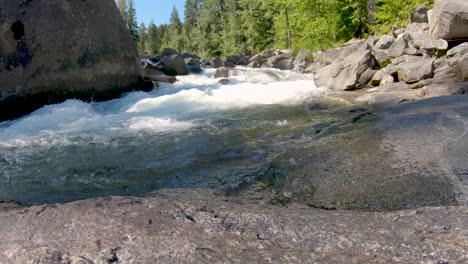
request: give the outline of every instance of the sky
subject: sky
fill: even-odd
[[[185,0],[135,0],[136,9],[138,24],[144,22],[147,26],[153,18],[156,25],[169,23],[169,19],[174,5],[175,5],[179,13],[180,18],[183,22]]]

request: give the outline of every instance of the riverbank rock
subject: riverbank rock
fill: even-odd
[[[414,83],[426,79],[433,77],[433,64],[432,59],[421,59],[409,62],[404,62],[398,65],[398,76],[400,80],[409,83]]]
[[[141,70],[136,47],[116,7],[115,2],[111,0],[93,1],[22,1],[27,3],[22,4],[17,1],[1,0],[0,21],[0,62],[0,120],[14,118],[35,110],[47,104],[58,103],[70,98],[86,100],[104,100],[114,98],[125,92],[136,89]]]
[[[184,75],[188,75],[189,73],[186,63],[183,57],[177,54],[176,55],[166,56],[162,57],[158,63],[160,66],[162,71],[166,74],[170,76]]]
[[[201,68],[201,64],[199,60],[194,58],[185,58],[184,61],[187,67],[189,72],[192,73],[199,73],[202,71]]]
[[[375,64],[371,51],[367,50],[368,51],[357,51],[346,57],[342,61],[338,61],[320,69],[317,72],[314,76],[317,86],[323,86],[328,87],[333,90],[351,90],[355,89],[361,76],[367,69],[372,68]]]
[[[467,261],[468,235],[468,209],[464,207],[440,207],[382,213],[375,213],[344,211],[330,211],[301,206],[283,207],[257,204],[246,200],[226,196],[221,192],[199,189],[162,190],[144,198],[114,197],[89,200],[60,205],[47,205],[32,207],[11,208],[5,211],[0,209],[0,231],[2,238],[0,245],[0,258],[7,263],[97,263],[410,263],[435,263],[442,258],[449,263],[463,263]]]
[[[223,63],[221,59],[218,57],[213,57],[210,62],[211,67],[214,68],[218,68],[223,67]]]
[[[417,7],[410,12],[410,18],[411,22],[420,23],[428,23],[428,13],[429,9],[427,5],[423,4],[423,5]]]
[[[447,40],[464,39],[468,39],[468,1],[464,0],[436,0],[435,3],[432,15],[430,27],[430,32],[433,38],[437,39],[441,38]]]
[[[214,74],[214,78],[216,79],[223,78],[227,78],[240,75],[240,71],[234,68],[224,67],[219,67]]]

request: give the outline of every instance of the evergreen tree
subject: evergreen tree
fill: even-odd
[[[138,49],[140,52],[144,52],[146,51],[146,47],[148,39],[148,34],[146,26],[143,22],[140,24],[139,31],[139,38],[140,36],[138,43]]]
[[[147,38],[145,48],[146,53],[150,55],[155,55],[159,53],[161,48],[161,42],[162,40],[157,26],[155,25],[153,21],[151,21],[148,27]]]
[[[125,24],[127,24],[128,20],[128,10],[127,1],[125,0],[117,0],[117,6],[120,12],[122,17],[124,20]]]
[[[138,42],[139,38],[138,23],[137,25],[136,14],[135,6],[134,4],[134,0],[128,0],[127,14],[127,26],[134,40],[134,41]]]

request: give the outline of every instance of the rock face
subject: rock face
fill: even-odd
[[[362,51],[355,52],[348,56],[342,61],[338,61],[320,69],[319,69],[314,77],[318,86],[323,86],[331,88],[333,90],[351,90],[356,88],[356,85],[362,74],[368,69],[373,67],[375,63],[370,50]]]
[[[392,36],[388,35],[383,35],[375,45],[375,48],[378,49],[387,49],[391,47],[395,40]]]
[[[429,9],[428,8],[426,4],[419,6],[412,10],[410,14],[410,16],[411,22],[420,23],[428,23],[428,13]]]
[[[189,74],[189,72],[187,66],[183,57],[177,54],[175,55],[174,55],[162,57],[158,64],[162,66],[162,68],[163,72],[168,75],[172,76],[181,75],[185,75]]]
[[[468,81],[468,54],[467,54],[458,62],[457,73],[458,81],[463,82]]]
[[[414,83],[424,79],[431,78],[433,75],[433,64],[432,59],[421,59],[414,61],[401,63],[398,67],[399,67],[398,74],[400,80],[409,83]]]
[[[0,120],[11,118],[30,112],[46,104],[55,103],[71,98],[102,100],[115,97],[122,93],[134,89],[141,71],[136,47],[116,7],[115,2],[111,0],[93,1],[62,1],[58,0],[42,1],[25,1],[24,5],[17,1],[0,0],[0,62]]]
[[[431,20],[430,28],[430,32],[433,38],[437,39],[440,38],[447,40],[462,39],[468,39],[468,1],[464,0],[436,0],[435,3]]]
[[[119,263],[422,263],[435,263],[442,258],[449,263],[466,263],[468,252],[468,209],[464,207],[441,207],[383,213],[374,213],[343,211],[329,211],[300,206],[281,207],[257,204],[248,201],[226,197],[223,193],[207,190],[163,190],[145,198],[115,197],[75,202],[63,205],[49,205],[26,208],[11,204],[0,205],[0,231],[2,238],[0,245],[0,257],[3,263],[78,264]]]

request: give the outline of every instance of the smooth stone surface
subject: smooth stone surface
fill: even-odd
[[[439,39],[441,38],[446,40],[463,39],[468,39],[468,1],[464,0],[435,0],[435,3],[431,20],[430,29],[431,36],[435,39]]]
[[[394,36],[386,35],[382,35],[379,40],[374,46],[376,49],[380,49],[384,50],[389,48],[395,41],[396,40],[392,37]]]
[[[122,263],[412,263],[429,262],[434,263],[442,258],[451,263],[462,263],[467,261],[468,249],[468,209],[464,207],[440,207],[382,213],[374,213],[343,211],[329,211],[299,206],[281,207],[257,204],[243,199],[226,197],[221,193],[208,190],[189,190],[163,190],[145,198],[117,197],[81,201],[63,205],[52,205],[18,208],[0,209],[0,231],[2,238],[0,245],[0,258],[7,263],[73,264]]]
[[[414,83],[426,79],[433,77],[433,63],[432,59],[419,59],[421,60],[416,60],[408,62],[404,62],[398,65],[398,76],[401,81],[408,83]]]

